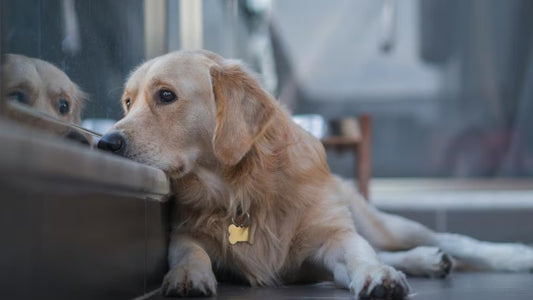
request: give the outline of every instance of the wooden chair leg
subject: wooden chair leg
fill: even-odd
[[[358,119],[361,131],[362,139],[360,144],[356,148],[356,160],[357,180],[359,192],[369,201],[369,184],[371,176],[371,130],[372,132],[371,123],[371,117],[368,115],[360,115]]]

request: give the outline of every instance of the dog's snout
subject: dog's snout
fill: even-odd
[[[122,154],[124,150],[125,146],[125,140],[123,136],[118,132],[110,132],[112,133],[105,134],[99,141],[97,145],[98,148],[107,151],[112,152],[116,154]]]

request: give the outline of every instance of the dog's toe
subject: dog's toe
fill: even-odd
[[[168,296],[186,297],[187,296],[195,297],[200,296],[211,296],[216,294],[216,280],[211,270],[205,270],[191,269],[184,267],[177,267],[168,272],[163,281],[161,288],[161,294]]]
[[[406,297],[406,293],[403,287],[400,285],[393,284],[389,286],[387,286],[383,284],[379,284],[372,290],[368,298],[366,299],[374,299],[401,300],[405,298]]]
[[[441,278],[445,278],[446,276],[450,274],[451,270],[452,270],[453,264],[451,257],[447,254],[446,253],[442,253],[441,258],[438,269],[441,271],[439,272],[437,272],[437,277]]]
[[[437,248],[435,254],[429,254],[426,262],[427,264],[426,276],[434,278],[443,278],[447,277],[450,273],[453,267],[453,263],[452,258],[441,250]]]
[[[406,298],[409,290],[409,286],[404,274],[389,266],[383,265],[367,268],[364,283],[361,285],[358,278],[354,278],[354,282],[352,284],[352,289],[359,298],[360,299],[375,299],[400,300]],[[362,286],[361,290],[357,290],[357,286]]]
[[[385,299],[388,293],[387,288],[382,284],[380,284],[374,288],[370,294],[371,297],[375,299]]]
[[[391,294],[391,299],[397,300],[405,298],[407,294],[404,288],[400,285],[397,285],[393,287],[390,294]]]

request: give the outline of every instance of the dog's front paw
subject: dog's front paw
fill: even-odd
[[[193,268],[186,266],[177,266],[169,271],[164,278],[161,289],[161,293],[166,296],[176,296],[180,297],[193,296],[207,296],[216,295],[216,289],[217,281],[211,269],[199,268]]]
[[[410,289],[404,274],[387,265],[374,265],[360,268],[352,279],[349,290],[361,299],[385,299],[400,300],[406,298]]]

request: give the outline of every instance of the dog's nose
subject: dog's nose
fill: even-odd
[[[116,154],[122,154],[123,151],[125,147],[125,140],[123,136],[118,132],[111,132],[102,136],[97,145],[98,148],[107,151],[112,152]]]

